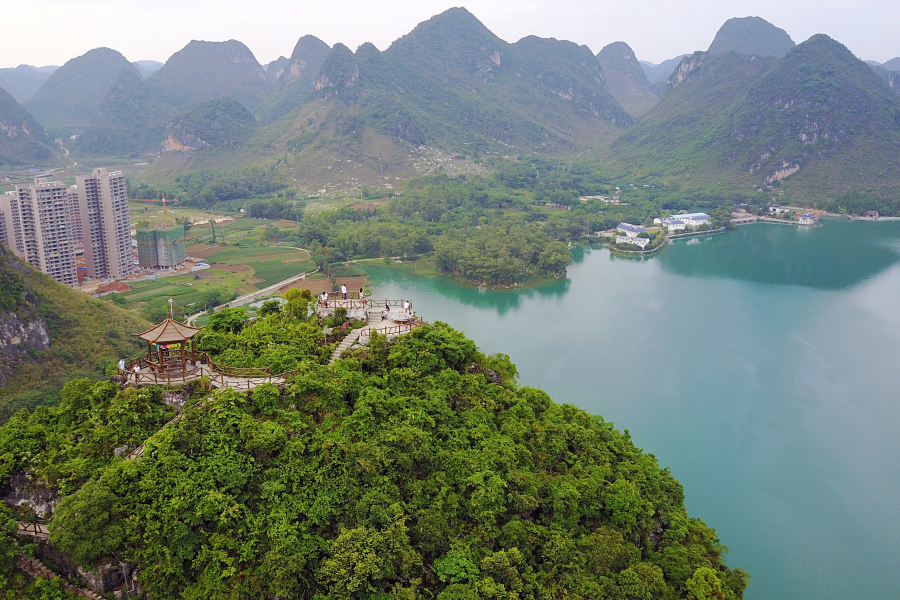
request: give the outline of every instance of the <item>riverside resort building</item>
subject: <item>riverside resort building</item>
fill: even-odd
[[[626,243],[636,245],[643,249],[649,244],[650,239],[646,237],[639,237],[641,233],[648,233],[646,228],[638,225],[633,225],[626,223],[620,223],[616,229],[616,243]]]
[[[44,178],[36,178],[32,184],[18,184],[15,190],[0,196],[0,241],[20,258],[62,283],[73,286],[77,284],[76,256],[75,247],[83,245],[88,276],[98,279],[127,277],[134,271],[125,175],[120,172],[108,173],[106,169],[95,169],[92,175],[77,177],[75,189],[71,189],[62,182],[52,182]]]
[[[682,231],[688,228],[697,228],[701,226],[711,224],[711,217],[705,213],[689,213],[674,215],[670,217],[654,219],[654,224],[664,226],[669,231]]]

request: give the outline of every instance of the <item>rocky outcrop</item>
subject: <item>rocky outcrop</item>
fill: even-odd
[[[708,54],[707,52],[699,51],[691,55],[684,58],[669,78],[666,85],[665,94],[668,94],[679,85],[694,78],[698,73]]]
[[[46,322],[42,316],[27,312],[19,314],[12,312],[0,313],[0,388],[5,386],[16,365],[32,352],[46,350],[50,347],[50,337]]]
[[[330,52],[314,85],[314,89],[323,99],[336,96],[342,96],[348,88],[353,88],[358,83],[360,75],[358,64],[352,52],[345,46],[337,43]]]
[[[41,481],[33,481],[33,474],[20,472],[12,475],[3,500],[9,507],[30,508],[41,519],[50,518],[59,500],[57,492]]]

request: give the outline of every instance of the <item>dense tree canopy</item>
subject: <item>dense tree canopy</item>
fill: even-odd
[[[161,388],[121,389],[111,383],[71,382],[60,407],[19,413],[0,430],[0,476],[5,483],[13,473],[27,471],[63,496],[51,525],[51,540],[87,567],[113,556],[136,566],[138,581],[150,598],[317,598],[321,600],[434,598],[452,599],[637,598],[742,598],[748,576],[724,565],[725,550],[710,527],[686,514],[680,483],[611,424],[572,406],[555,404],[543,391],[516,385],[517,370],[505,355],[485,356],[460,333],[441,323],[422,327],[390,344],[380,335],[353,357],[325,366],[318,351],[297,336],[298,369],[283,389],[267,384],[247,394],[194,388],[180,418],[160,429],[173,410],[163,406]],[[243,325],[236,334],[223,329],[210,336],[245,336],[265,347],[292,322],[287,310]],[[144,455],[133,462],[112,457],[115,445],[145,443]],[[303,330],[313,327],[304,314],[293,322]],[[285,337],[274,346],[292,344]]]

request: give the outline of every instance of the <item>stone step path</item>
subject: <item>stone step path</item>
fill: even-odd
[[[342,353],[358,341],[363,331],[376,328],[380,320],[380,314],[370,310],[368,314],[368,325],[362,328],[351,331],[338,346],[330,357],[329,364],[332,365],[339,359]]]
[[[37,559],[27,557],[23,555],[18,555],[16,562],[16,566],[33,577],[51,580],[59,576]],[[85,598],[92,600],[104,600],[101,596],[93,591],[80,588],[62,580],[62,586],[64,590],[78,597]]]

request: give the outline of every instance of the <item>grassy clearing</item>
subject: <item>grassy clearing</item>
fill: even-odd
[[[129,201],[129,208],[130,218],[133,226],[143,222],[148,222],[151,228],[160,227],[163,223],[163,207],[157,203]],[[211,219],[221,218],[223,214],[214,214],[198,209],[168,205],[167,210],[167,221],[170,225],[178,221],[187,219],[194,223],[207,222]]]

